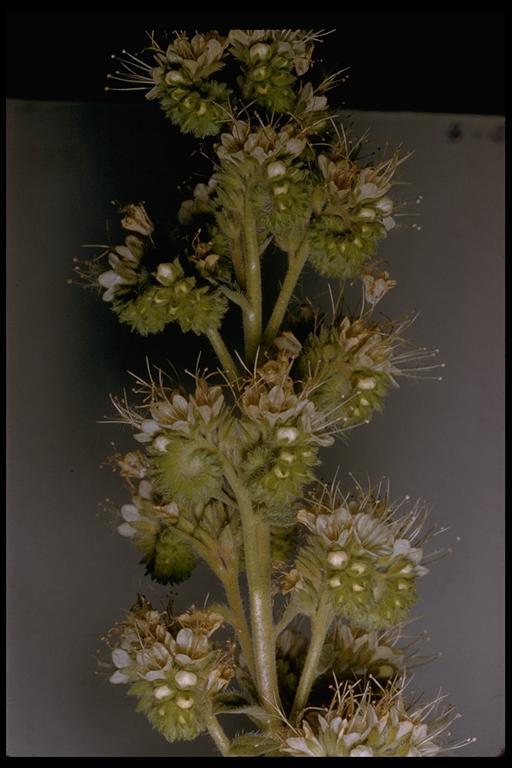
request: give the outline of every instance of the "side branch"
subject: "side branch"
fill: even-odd
[[[272,313],[265,330],[263,340],[265,347],[270,346],[275,337],[278,333],[284,318],[285,314],[299,278],[309,255],[309,244],[306,237],[296,252],[289,254],[289,266],[279,295],[274,306]]]
[[[229,379],[232,380],[236,379],[239,373],[238,368],[223,340],[221,335],[217,329],[212,328],[207,330],[206,334],[221,364]]]

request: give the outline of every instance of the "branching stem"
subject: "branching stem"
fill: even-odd
[[[309,254],[309,243],[306,236],[295,253],[290,253],[289,258],[288,269],[283,282],[282,287],[265,330],[263,340],[265,347],[270,346],[275,337],[278,333],[297,283]]]
[[[223,756],[227,756],[230,748],[230,742],[218,720],[215,715],[209,714],[206,719],[207,728],[209,733]]]
[[[236,379],[238,372],[238,368],[225,344],[219,331],[215,327],[207,330],[206,334],[223,368],[230,380]]]
[[[332,620],[332,606],[327,592],[321,596],[317,612],[312,622],[312,631],[310,643],[294,701],[291,719],[291,723],[297,717],[307,704],[310,692],[317,675],[321,653],[328,630]]]
[[[231,465],[225,462],[225,475],[239,504],[243,533],[245,564],[249,591],[252,637],[256,682],[262,707],[273,714],[279,703],[279,698],[275,652],[275,644],[272,609],[270,531],[268,524],[254,512],[249,492]]]

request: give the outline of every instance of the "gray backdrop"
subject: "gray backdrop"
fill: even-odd
[[[184,342],[174,328],[148,342],[130,334],[93,294],[67,285],[73,257],[82,256],[81,243],[106,243],[106,220],[117,221],[108,201],[144,199],[157,218],[173,217],[178,204],[177,183],[194,169],[193,145],[163,120],[155,107],[9,102],[7,111],[8,163],[8,540],[8,754],[15,756],[149,756],[214,754],[207,737],[190,744],[168,745],[134,710],[134,702],[95,671],[99,638],[141,591],[158,601],[165,591],[147,580],[129,543],[114,532],[109,516],[97,509],[106,496],[120,504],[127,500],[114,474],[98,466],[113,448],[127,449],[133,444],[124,428],[96,423],[111,412],[108,396],[129,385],[127,370],[143,373],[146,353],[154,362],[193,366],[198,347],[193,336]],[[370,126],[375,141],[417,150],[402,171],[404,198],[422,194],[420,232],[410,226],[414,218],[400,220],[407,225],[384,242],[381,251],[399,285],[381,304],[382,312],[397,318],[416,308],[422,312],[408,335],[420,345],[438,346],[447,365],[443,382],[406,382],[389,396],[384,413],[366,427],[355,430],[348,446],[338,443],[326,453],[325,475],[339,467],[348,488],[350,470],[360,479],[390,476],[392,495],[424,496],[431,502],[434,519],[451,528],[438,543],[453,547],[453,554],[436,564],[421,584],[414,628],[429,630],[432,652],[442,651],[442,658],[417,672],[412,687],[433,696],[441,686],[464,717],[452,729],[455,737],[476,736],[478,741],[457,755],[495,756],[504,745],[504,173],[503,117],[362,113],[353,116],[358,130]],[[178,607],[219,595],[205,571],[199,568],[189,582],[179,588]],[[305,286],[326,304],[325,286],[310,272]]]

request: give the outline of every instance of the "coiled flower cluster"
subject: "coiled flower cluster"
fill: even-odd
[[[323,185],[316,188],[314,203],[315,216],[311,222],[310,235],[310,261],[321,274],[328,277],[351,278],[359,275],[363,265],[375,251],[377,241],[395,226],[392,215],[394,204],[387,194],[391,186],[393,176],[400,162],[397,155],[375,167],[360,168],[345,152],[340,155],[334,153],[330,156],[321,153],[316,160],[323,178]]]
[[[146,564],[146,573],[150,574],[156,581],[163,584],[180,582],[189,577],[195,565],[195,558],[189,543],[176,527],[180,514],[179,508],[175,502],[163,504],[156,499],[153,487],[150,481],[143,479],[139,483],[131,499],[131,503],[123,505],[120,511],[123,521],[118,527],[119,534],[131,539],[136,547],[143,555],[142,562]]]
[[[213,31],[205,34],[195,34],[191,39],[184,33],[179,33],[165,52],[153,41],[152,49],[157,66],[151,69],[151,76],[154,86],[147,95],[147,99],[157,99],[168,118],[184,132],[191,133],[198,138],[217,134],[228,115],[229,98],[231,91],[225,83],[212,79],[212,75],[224,67],[223,56],[229,41]]]
[[[144,262],[150,248],[150,240],[154,227],[142,204],[131,204],[121,209],[126,215],[121,221],[122,227],[140,233],[126,236],[124,245],[118,245],[106,252],[111,269],[99,273],[95,261],[89,265],[93,283],[104,289],[103,300],[111,303],[113,311],[117,314],[120,320],[142,335],[146,335],[161,332],[170,322],[177,322],[183,332],[192,331],[197,334],[204,334],[210,329],[218,327],[227,309],[227,300],[217,291],[212,291],[208,285],[198,286],[195,276],[187,277],[178,258],[169,263],[162,262],[158,264],[156,270],[152,272]]]
[[[134,436],[137,441],[145,446],[148,476],[163,499],[185,505],[207,503],[221,490],[223,481],[222,462],[218,447],[229,431],[231,421],[224,404],[222,388],[218,386],[210,386],[205,378],[198,378],[194,394],[186,394],[162,386],[150,385],[150,400],[145,417],[115,400],[115,405],[124,420],[140,430]]]
[[[329,595],[335,612],[358,627],[368,630],[389,628],[403,620],[416,599],[416,580],[427,573],[422,546],[426,536],[420,537],[427,511],[419,501],[406,514],[396,515],[404,501],[391,504],[385,494],[381,499],[371,491],[359,493],[357,498],[344,497],[337,487],[329,491],[324,488],[325,498],[320,497],[311,507],[299,511],[297,518],[309,531],[306,545],[300,550],[294,568],[285,579],[285,590],[293,590],[305,612],[313,615],[323,593]]]
[[[401,682],[392,682],[377,692],[369,685],[363,688],[359,685],[346,683],[338,688],[335,699],[330,708],[321,714],[311,713],[298,730],[283,741],[282,752],[297,757],[432,757],[457,746],[447,747],[445,735],[450,725],[457,717],[449,707],[440,707],[441,698],[423,705],[407,706]]]
[[[313,48],[313,41],[319,37],[319,33],[302,30],[230,30],[229,37],[232,55],[243,63],[242,73],[238,80],[243,98],[249,101],[253,100],[266,109],[278,113],[286,112],[292,109],[297,98],[293,86],[298,76],[304,75],[310,67]]]
[[[285,350],[259,368],[253,377],[244,383],[239,400],[242,417],[240,421],[242,447],[240,464],[242,475],[256,504],[263,506],[267,516],[282,519],[285,511],[313,478],[313,468],[318,462],[317,454],[319,448],[333,444],[333,437],[326,427],[323,413],[318,411],[305,390],[297,394],[289,371],[292,360],[285,346]],[[277,340],[278,345],[282,342],[282,338]]]
[[[400,333],[411,321],[407,320],[394,328],[376,324],[368,313],[356,319],[344,317],[331,325],[323,323],[317,331],[309,334],[304,343],[303,352],[298,362],[299,370],[303,378],[313,380],[317,385],[312,393],[311,398],[318,407],[331,413],[345,425],[368,421],[374,413],[382,410],[385,397],[391,387],[398,387],[396,378],[414,372],[418,378],[422,367],[409,368],[411,363],[434,357],[436,353],[423,348],[398,354],[397,348],[407,345]],[[427,371],[436,366],[428,366]]]
[[[138,710],[144,713],[153,726],[169,741],[194,739],[206,729],[206,719],[212,708],[215,695],[227,687],[233,675],[232,657],[213,642],[211,636],[223,624],[223,618],[214,612],[206,610],[199,611],[194,609],[175,618],[154,610],[149,602],[141,597],[122,622],[111,631],[112,662],[116,669],[109,679],[112,684],[130,684],[129,693],[139,699]]]
[[[390,630],[370,631],[361,628],[348,625],[337,621],[330,632],[323,650],[322,667],[329,670],[336,675],[336,680],[351,679],[358,677],[371,676],[379,680],[385,680],[393,678],[404,673],[406,665],[410,667],[409,658],[404,649],[397,644],[400,638],[400,629],[394,628]]]

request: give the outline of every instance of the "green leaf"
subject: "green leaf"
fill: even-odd
[[[244,734],[238,737],[232,742],[229,750],[227,756],[231,757],[252,756],[258,756],[263,755],[269,751],[276,749],[277,745],[275,740],[260,733],[254,733],[252,734]]]

